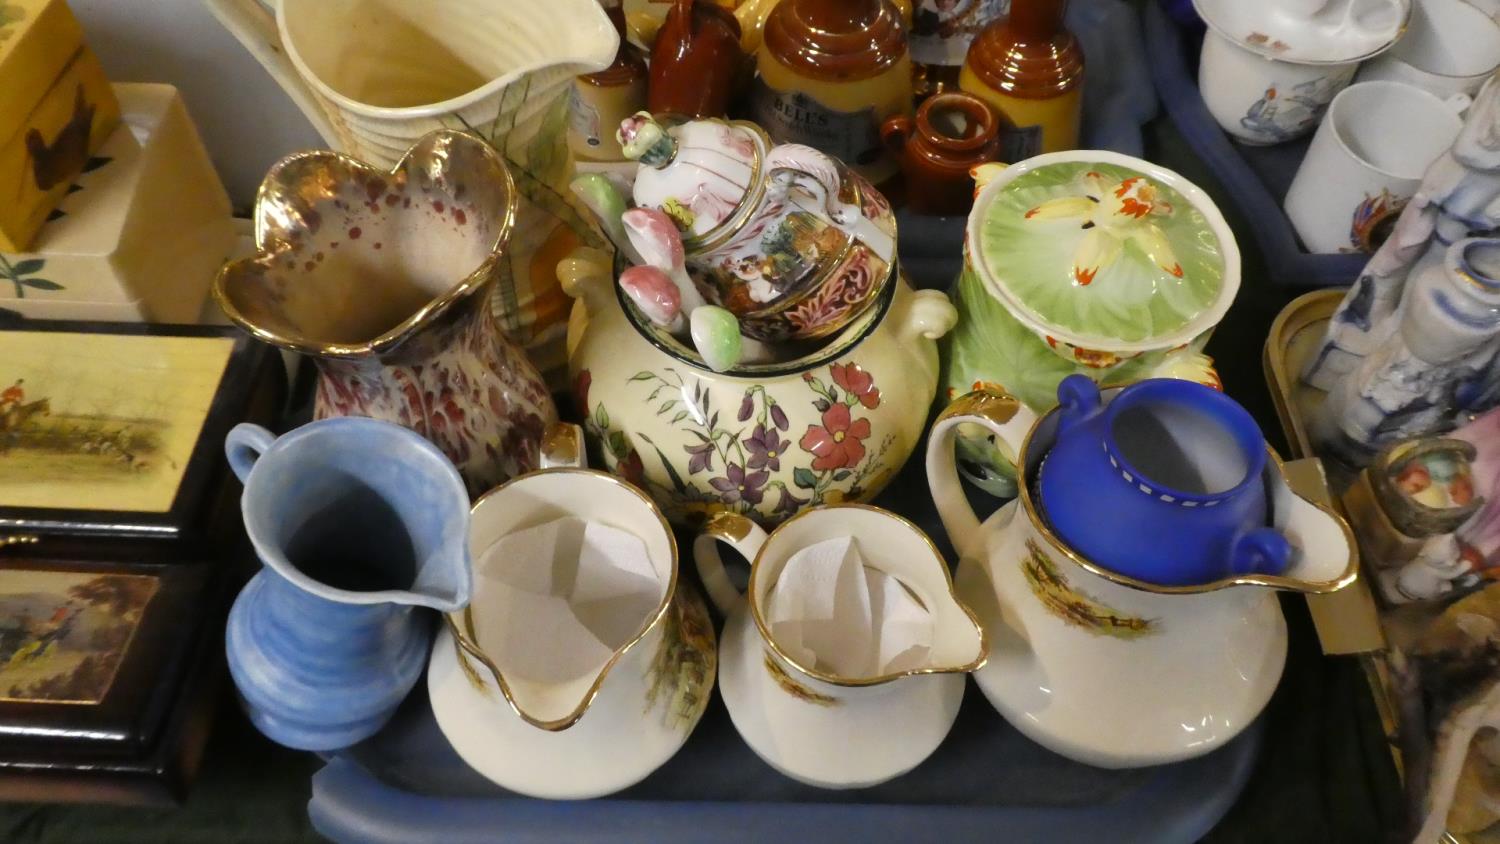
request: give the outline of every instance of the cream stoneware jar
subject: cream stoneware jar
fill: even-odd
[[[902,279],[888,285],[886,294],[834,337],[787,363],[742,365],[720,374],[709,370],[692,350],[650,324],[618,295],[608,255],[584,248],[558,266],[565,290],[576,299],[567,335],[569,368],[590,447],[598,451],[604,467],[647,490],[677,526],[699,526],[715,512],[735,512],[772,525],[811,505],[870,500],[894,477],[920,441],[939,377],[936,341],[953,326],[957,313],[947,298],[937,291],[913,291]]]
[[[1056,436],[1058,411],[1038,418],[1011,396],[980,390],[958,398],[936,420],[926,454],[929,483],[944,526],[961,559],[955,583],[960,600],[979,618],[991,647],[989,661],[973,675],[989,702],[1019,731],[1058,754],[1093,766],[1123,768],[1163,764],[1206,754],[1236,736],[1258,716],[1278,684],[1285,661],[1288,634],[1275,592],[1331,593],[1355,580],[1358,557],[1347,525],[1330,511],[1297,495],[1288,487],[1279,461],[1271,459],[1264,470],[1271,523],[1296,550],[1284,574],[1240,574],[1193,586],[1160,586],[1115,573],[1082,556],[1056,536],[1042,516],[1031,485]],[[1023,475],[1019,496],[981,524],[964,497],[953,456],[959,425],[977,423],[1016,449]]]

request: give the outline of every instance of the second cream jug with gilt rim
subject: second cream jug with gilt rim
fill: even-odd
[[[724,512],[713,519],[695,542],[694,555],[704,587],[726,619],[721,650],[720,690],[738,732],[763,760],[787,776],[822,788],[851,788],[875,785],[914,768],[934,751],[951,728],[965,690],[964,674],[984,664],[988,645],[975,617],[955,596],[947,565],[926,535],[912,523],[891,512],[867,505],[848,504],[814,507],[796,515],[769,534],[745,516]],[[731,582],[718,549],[721,541],[752,562],[748,586],[743,592]]]
[[[1298,495],[1288,486],[1282,464],[1273,456],[1264,469],[1271,525],[1283,534],[1293,549],[1291,564],[1282,574],[1244,573],[1197,585],[1161,586],[1115,573],[1082,556],[1056,536],[1041,511],[1034,487],[1037,474],[1057,435],[1058,411],[1038,417],[1010,395],[982,390],[961,396],[937,417],[929,443],[926,471],[938,511],[960,559],[956,581],[959,597],[976,612],[991,642],[990,660],[974,677],[991,704],[1022,733],[1061,755],[1099,767],[1124,768],[1167,763],[1206,754],[1239,734],[1259,715],[1278,683],[1286,656],[1287,630],[1274,592],[1328,593],[1348,585],[1357,575],[1357,553],[1347,525],[1329,510]],[[1020,494],[982,524],[964,496],[953,454],[959,425],[979,424],[1018,455]],[[1171,553],[1171,537],[1163,536],[1162,553]],[[1093,503],[1082,497],[1070,506],[1089,508]]]

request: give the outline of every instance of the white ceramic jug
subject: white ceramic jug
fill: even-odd
[[[1234,737],[1257,717],[1275,689],[1284,665],[1287,637],[1275,590],[1322,594],[1342,588],[1356,577],[1357,553],[1347,525],[1330,511],[1295,494],[1287,485],[1279,460],[1268,461],[1265,474],[1272,523],[1297,550],[1284,575],[1246,574],[1195,586],[1156,586],[1112,572],[1081,556],[1058,538],[1043,519],[1031,484],[1056,435],[1057,411],[1038,417],[1009,395],[979,390],[956,399],[936,420],[928,447],[927,470],[935,503],[961,561],[956,581],[960,599],[975,611],[991,642],[990,661],[974,675],[987,698],[1010,723],[1035,741],[1064,756],[1100,767],[1122,768],[1166,763],[1205,754]],[[954,447],[959,425],[979,423],[1015,454],[1023,471],[1019,496],[981,524],[965,497],[955,465]],[[1162,554],[1172,553],[1172,537],[1161,537]]]
[[[285,90],[331,147],[380,168],[391,168],[419,138],[436,129],[467,130],[479,135],[501,152],[515,176],[521,202],[504,276],[492,299],[492,309],[506,335],[523,344],[542,373],[562,376],[564,327],[570,302],[558,286],[552,269],[563,252],[595,237],[566,187],[575,173],[566,141],[568,85],[574,76],[607,68],[618,49],[618,36],[596,0],[205,0],[210,9]]]

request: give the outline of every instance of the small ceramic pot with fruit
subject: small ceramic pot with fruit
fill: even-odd
[[[569,325],[569,364],[590,448],[599,452],[603,467],[646,489],[676,525],[697,526],[715,512],[735,512],[772,526],[809,505],[871,499],[893,478],[919,443],[939,379],[936,341],[951,328],[957,316],[949,300],[936,291],[914,291],[896,276],[883,283],[881,297],[832,338],[791,347],[792,356],[784,362],[742,365],[714,373],[690,347],[640,314],[616,286],[608,256],[585,248],[558,266],[566,290],[577,298]]]

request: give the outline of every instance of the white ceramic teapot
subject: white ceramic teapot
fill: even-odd
[[[936,506],[961,561],[956,581],[959,598],[977,614],[991,644],[990,661],[974,675],[987,698],[1006,719],[1027,736],[1061,755],[1092,765],[1115,768],[1160,764],[1202,755],[1229,741],[1257,717],[1279,682],[1286,654],[1286,626],[1274,591],[1325,593],[1344,587],[1356,577],[1357,553],[1347,525],[1330,511],[1297,495],[1288,487],[1279,460],[1269,460],[1265,472],[1272,523],[1297,551],[1283,575],[1247,574],[1191,586],[1157,586],[1114,573],[1083,557],[1057,537],[1042,517],[1031,484],[1056,435],[1058,412],[1038,417],[1009,395],[977,390],[957,399],[936,420],[928,446],[927,471]],[[954,447],[959,425],[980,424],[1018,454],[1023,476],[1019,496],[981,524],[965,498],[955,464]],[[1171,553],[1171,537],[1163,536],[1162,553]]]

